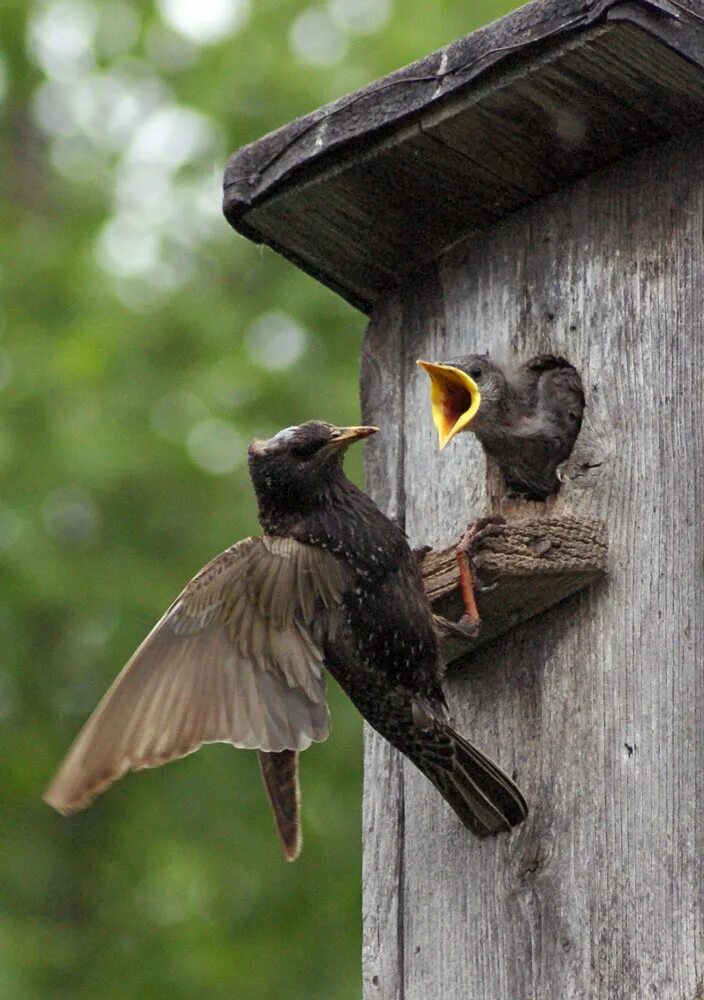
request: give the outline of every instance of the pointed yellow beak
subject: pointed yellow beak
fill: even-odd
[[[332,448],[346,447],[356,441],[367,437],[377,432],[379,428],[375,426],[351,426],[337,428],[327,447]]]
[[[431,381],[431,405],[433,421],[438,431],[440,449],[442,450],[455,435],[468,427],[478,411],[481,400],[481,393],[475,381],[465,372],[451,365],[434,363],[418,360],[417,364],[427,373]]]

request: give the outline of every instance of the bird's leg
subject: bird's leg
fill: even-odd
[[[502,534],[505,529],[505,519],[497,514],[472,521],[468,526],[456,549],[461,591],[466,614],[460,620],[460,625],[466,622],[475,637],[479,632],[481,621],[476,602],[476,593],[481,589],[477,581],[477,576],[474,560],[477,550],[487,538]]]
[[[476,602],[476,593],[481,589],[478,585],[474,559],[477,550],[487,537],[496,537],[504,531],[505,519],[499,516],[490,516],[475,520],[469,524],[456,549],[456,554],[460,580],[460,588],[466,612],[458,622],[450,622],[444,619],[435,621],[440,636],[447,637],[453,636],[474,639],[479,636],[481,621]]]

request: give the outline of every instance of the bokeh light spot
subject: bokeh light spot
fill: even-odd
[[[249,14],[249,0],[158,0],[158,7],[162,17],[168,25],[197,44],[208,44],[217,42],[240,30],[245,24]]]
[[[98,21],[97,8],[83,0],[58,0],[40,7],[38,13],[29,21],[29,51],[48,76],[58,80],[68,81],[89,72],[94,64],[92,48]]]
[[[139,275],[154,268],[159,260],[160,246],[157,234],[139,223],[138,219],[125,216],[115,216],[106,224],[99,235],[96,247],[97,259],[103,269],[119,277],[127,277]]]
[[[280,311],[270,311],[258,317],[249,327],[245,335],[245,346],[252,360],[261,367],[271,371],[285,370],[297,361],[303,354],[307,345],[307,335],[304,329],[287,313]]]
[[[66,548],[80,550],[90,547],[96,540],[99,529],[99,514],[95,502],[86,491],[76,488],[61,488],[50,493],[42,506],[42,518],[46,531]]]
[[[173,104],[158,108],[139,126],[130,142],[127,152],[128,161],[139,163],[157,164],[162,168],[174,172],[183,165],[210,151],[214,151],[217,141],[217,130],[211,120],[191,108]]]
[[[246,446],[245,442],[232,423],[219,419],[210,419],[197,424],[188,435],[187,440],[188,451],[193,461],[201,468],[213,475],[224,475],[230,473],[244,462]]]
[[[365,35],[377,32],[388,22],[391,12],[391,0],[328,0],[328,9],[331,19],[341,30],[354,35]]]
[[[295,53],[303,62],[313,66],[323,68],[333,66],[340,62],[346,53],[348,45],[347,39],[325,10],[310,8],[300,14],[291,27],[290,39],[291,45]]]

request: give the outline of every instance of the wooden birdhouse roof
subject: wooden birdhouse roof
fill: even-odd
[[[536,0],[524,7],[418,61],[281,128],[236,152],[229,161],[224,181],[224,211],[231,225],[249,238],[272,247],[367,313],[379,297],[408,281],[415,271],[456,243],[570,181],[704,122],[704,3],[697,0]]]

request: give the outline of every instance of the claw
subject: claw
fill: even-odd
[[[487,537],[496,537],[504,532],[506,523],[504,517],[492,515],[474,521],[469,524],[456,549],[457,559],[460,578],[460,586],[466,613],[458,624],[469,638],[476,638],[479,633],[481,620],[476,603],[476,594],[479,590],[476,579],[476,572],[474,566],[474,557],[477,549]],[[472,630],[471,636],[468,630]]]
[[[479,635],[481,628],[481,619],[475,620],[464,614],[457,623],[455,623],[463,636],[472,639],[476,639]]]
[[[506,520],[499,515],[490,515],[470,522],[458,545],[468,556],[472,557],[477,549],[487,537],[496,537],[505,531]]]
[[[467,615],[463,615],[457,623],[438,615],[433,616],[435,630],[439,640],[443,641],[451,639],[466,639],[473,640],[477,638],[480,631],[480,627],[479,623],[472,621]]]

